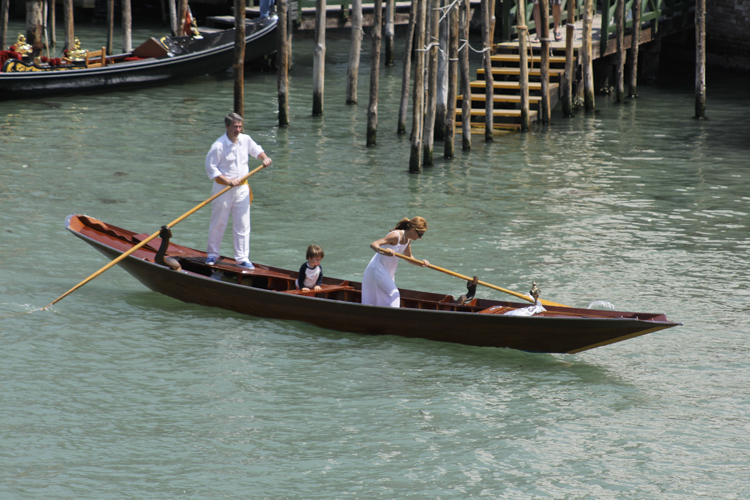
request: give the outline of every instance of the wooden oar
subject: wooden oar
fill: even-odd
[[[47,306],[41,309],[45,310],[76,290],[106,271],[160,235],[160,230],[148,237],[120,256],[116,258],[102,268],[56,299]],[[173,221],[167,226],[171,228],[197,211],[234,187],[235,186],[228,186]],[[240,179],[241,183],[248,179],[248,178],[264,168],[265,166],[261,165]]]
[[[480,280],[477,283],[484,286],[512,295],[516,297],[533,303],[535,301],[530,297]],[[430,264],[427,267],[450,275],[471,282],[473,278]],[[415,264],[422,265],[422,261],[399,253],[395,253],[396,256]],[[565,305],[549,301],[543,299],[539,299],[542,304],[545,305],[565,307],[571,307]]]

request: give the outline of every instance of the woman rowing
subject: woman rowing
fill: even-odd
[[[427,230],[427,221],[421,217],[415,217],[411,219],[404,218],[384,237],[371,243],[370,248],[376,252],[365,270],[362,282],[362,304],[391,307],[400,307],[400,293],[394,281],[395,273],[399,259],[395,256],[397,252],[412,258],[411,242],[421,238]],[[429,266],[428,260],[424,260],[419,264],[423,267]]]

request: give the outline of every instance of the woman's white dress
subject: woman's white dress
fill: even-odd
[[[400,294],[394,280],[396,269],[399,261],[398,257],[375,253],[365,270],[362,282],[362,304],[391,307],[400,307]],[[410,240],[405,238],[403,230],[396,230],[388,234],[397,233],[399,243],[395,245],[381,245],[382,249],[392,249],[398,253],[403,253]]]

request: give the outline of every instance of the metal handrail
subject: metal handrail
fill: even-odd
[[[694,0],[641,0],[641,20],[642,26],[650,24],[654,30],[658,30],[659,22],[681,16],[684,20],[692,12],[694,12],[695,4]],[[500,39],[504,41],[508,41],[518,36],[517,23],[517,0],[504,0],[502,6],[502,31]],[[601,0],[601,5],[598,11],[601,13],[601,30],[600,42],[603,54],[610,34],[616,31],[614,16],[617,0]],[[526,26],[531,30],[537,29],[533,20],[533,1],[526,0]],[[625,9],[627,14],[625,28],[632,28],[632,10],[635,0],[626,0]],[[569,0],[563,0],[561,19],[563,23],[567,16],[567,11]],[[583,7],[584,0],[576,0],[576,11],[580,14]]]
[[[641,0],[641,26],[650,24],[655,31],[658,31],[660,22],[669,19],[675,18],[678,14],[682,16],[686,16],[692,11],[694,12],[695,3],[694,0]],[[602,0],[602,18],[600,44],[602,54],[606,52],[606,48],[610,34],[616,32],[616,25],[614,20],[614,16],[617,0]],[[625,28],[632,28],[632,11],[634,0],[628,0],[625,5],[626,17]]]
[[[504,0],[502,3],[502,19],[500,39],[503,41],[509,41],[518,36],[517,23],[517,0]],[[533,10],[534,6],[533,1],[526,1],[525,12],[525,23],[529,30],[537,29],[533,20]],[[561,22],[566,21],[568,5],[574,5],[574,2],[570,0],[562,0],[561,11]],[[584,0],[575,0],[576,12],[580,13]]]

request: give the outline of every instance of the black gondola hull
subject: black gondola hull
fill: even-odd
[[[205,43],[198,43],[195,49],[183,50],[160,59],[152,58],[134,61],[120,62],[97,68],[85,68],[48,71],[0,72],[0,100],[7,100],[50,96],[55,95],[93,93],[159,85],[172,81],[179,81],[198,76],[213,74],[223,71],[233,66],[235,30],[228,30],[223,32],[204,35]],[[276,19],[270,18],[249,25],[245,49],[245,61],[251,61],[273,53],[276,49]]]

